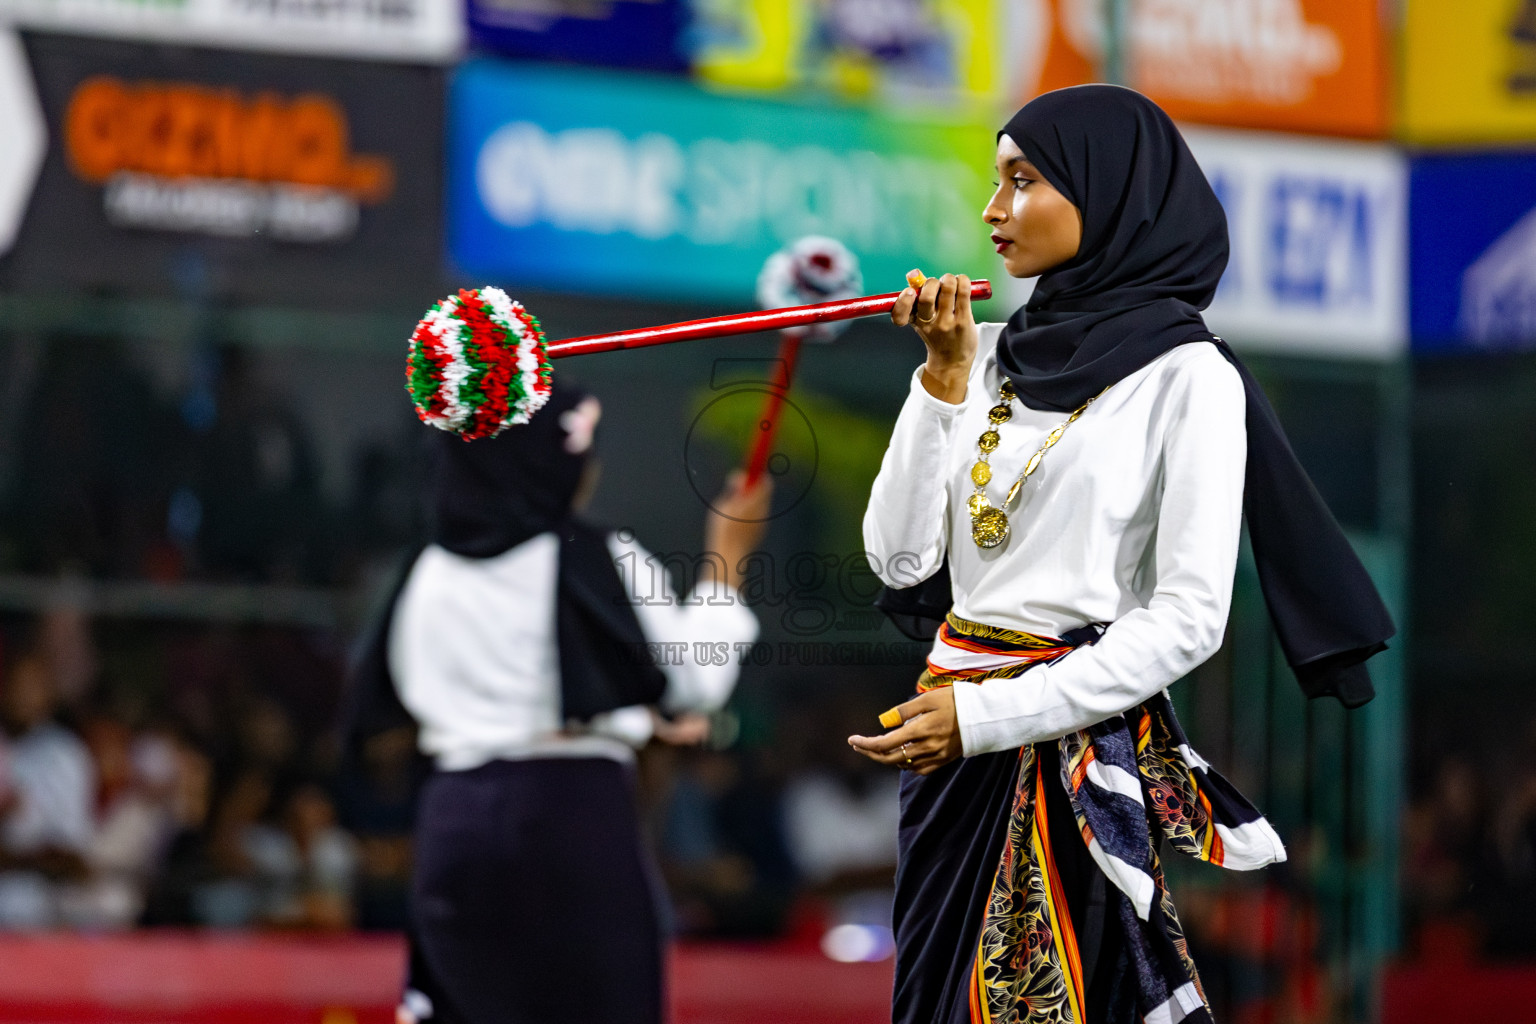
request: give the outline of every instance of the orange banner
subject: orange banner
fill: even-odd
[[[388,158],[351,152],[346,112],[334,98],[313,92],[290,100],[269,92],[249,97],[227,88],[218,89],[187,83],[127,83],[105,74],[84,81],[73,91],[64,120],[65,147],[72,170],[82,179],[99,184],[120,171],[135,171],[172,178],[197,177],[281,182],[338,189],[364,202],[377,203],[388,196],[393,186],[393,168]]]
[[[1371,137],[1385,136],[1389,125],[1387,47],[1376,0],[1130,0],[1129,81],[1180,120],[1224,125]],[[1102,0],[1025,0],[1031,10],[1021,55],[1021,100],[1052,89],[1099,80],[1105,31]]]

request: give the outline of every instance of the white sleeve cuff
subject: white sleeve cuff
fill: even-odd
[[[652,737],[654,730],[654,722],[650,711],[646,706],[634,705],[595,715],[590,721],[589,729],[592,733],[618,740],[637,749],[644,746]]]
[[[1021,684],[1025,677],[990,680],[987,685],[959,682],[953,684],[956,717],[962,743],[962,754],[966,757],[1018,748],[1033,740],[1025,735],[1025,726],[1031,715]]]
[[[981,686],[973,683],[955,682],[951,687],[953,694],[956,717],[962,744],[962,756],[970,757],[983,752],[977,745],[978,741],[977,731],[983,712],[981,702]]]
[[[939,415],[947,421],[953,421],[964,410],[972,392],[969,381],[966,394],[960,403],[954,404],[942,400],[929,393],[922,383],[923,364],[920,364],[913,373],[908,391],[925,409]]]
[[[735,650],[736,644],[755,642],[760,632],[759,620],[736,588],[726,582],[698,584],[678,604],[690,618],[690,632],[699,640],[728,643]]]

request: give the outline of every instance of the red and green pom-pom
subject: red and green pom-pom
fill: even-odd
[[[498,288],[488,287],[461,291],[435,304],[418,323],[410,339],[406,386],[419,417],[425,422],[469,439],[494,436],[510,425],[525,423],[549,399],[551,372],[543,331],[535,318]]]

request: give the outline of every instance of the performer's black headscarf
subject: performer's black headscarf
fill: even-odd
[[[1021,401],[1033,408],[1067,412],[1182,343],[1213,341],[1242,376],[1247,398],[1247,455],[1245,513],[1262,589],[1284,653],[1308,696],[1336,695],[1347,707],[1363,704],[1374,695],[1364,661],[1384,648],[1396,629],[1368,574],[1294,454],[1276,415],[1257,383],[1229,347],[1207,330],[1200,312],[1210,304],[1229,255],[1226,221],[1221,205],[1172,121],[1154,103],[1131,89],[1089,84],[1044,94],[1018,111],[1002,130],[1083,216],[1082,242],[1076,257],[1042,275],[1029,302],[1012,316],[999,336],[997,360]],[[927,619],[950,603],[948,573],[943,572],[905,597],[893,590],[881,606]]]
[[[456,554],[475,559],[494,558],[538,534],[554,530],[571,515],[573,502],[592,451],[589,438],[569,444],[568,424],[579,428],[575,411],[590,396],[564,382],[527,424],[511,426],[495,437],[466,442],[449,433],[438,433],[434,439],[431,493],[433,542]]]
[[[543,533],[554,532],[560,539],[556,618],[561,680],[561,714],[566,719],[584,720],[616,708],[659,701],[666,679],[646,652],[646,639],[607,547],[605,531],[579,519],[572,506],[592,452],[590,438],[572,437],[592,427],[576,410],[589,395],[565,381],[528,423],[509,427],[496,437],[469,441],[444,433],[434,436],[428,502],[431,513],[431,542],[468,559],[492,559]],[[353,741],[410,721],[398,699],[388,664],[388,636],[395,606],[416,560],[413,555],[365,638],[352,671],[346,730]]]

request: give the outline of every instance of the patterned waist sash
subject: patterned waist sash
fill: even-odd
[[[1208,1012],[1155,851],[1163,839],[1186,855],[1232,869],[1247,871],[1286,859],[1278,834],[1250,803],[1191,748],[1165,693],[1123,713],[1060,739],[1060,782],[1070,799],[1082,843],[1118,893],[1141,1017],[1164,1024],[1208,1018]],[[1082,968],[1051,854],[1051,845],[1074,841],[1072,836],[1047,834],[1041,785],[1053,784],[1039,771],[1033,747],[1022,748],[1003,851],[986,910],[971,981],[972,1024],[1084,1021]],[[1057,639],[967,622],[950,613],[918,684],[918,690],[1019,676],[1037,664],[1053,661],[1097,640],[1103,630],[1090,626]]]
[[[961,681],[977,682],[987,679],[1016,677],[1037,663],[1052,661],[1087,643],[1093,643],[1103,632],[1096,624],[1073,631],[1063,638],[1046,637],[962,620],[951,611],[941,626],[933,649],[928,656],[926,669],[919,678],[917,688],[920,693]]]

